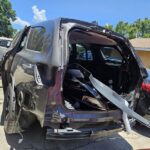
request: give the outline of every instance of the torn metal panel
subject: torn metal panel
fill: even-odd
[[[89,78],[94,87],[105,97],[110,101],[124,112],[125,112],[130,116],[134,118],[138,121],[145,125],[146,126],[150,128],[150,121],[149,121],[138,114],[125,105],[125,101],[127,100],[124,99],[114,91],[110,88],[95,78],[94,78],[91,74]]]

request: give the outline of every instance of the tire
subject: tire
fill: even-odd
[[[28,129],[36,120],[36,119],[35,115],[31,113],[31,112],[24,109],[21,109],[21,111],[20,116],[18,122],[19,120],[19,124],[21,128],[21,129],[25,130],[23,129]],[[24,106],[21,106],[25,104],[23,104],[24,102],[24,94],[22,90],[18,90],[21,88],[17,87],[16,88],[16,99],[17,99],[16,101],[17,107],[21,108]]]
[[[7,79],[5,75],[5,78],[3,73],[3,79],[6,79],[4,80],[3,81],[3,85],[4,97],[3,108],[1,117],[1,121],[0,124],[3,125],[4,125],[4,129],[6,133],[10,134],[17,133],[22,131],[22,129],[26,129],[30,127],[31,124],[35,122],[36,118],[35,115],[28,111],[24,111],[22,108],[22,105],[19,104],[19,93],[21,88],[18,86],[15,87],[13,75],[9,74],[7,74]],[[8,117],[12,115],[10,115],[9,114],[9,110],[10,110],[10,114],[12,114],[14,115],[12,116],[14,117]],[[10,106],[14,106],[14,110],[13,113],[12,113],[13,108]],[[10,101],[12,95],[13,93],[13,96],[12,101]],[[14,89],[14,91],[11,90]],[[15,104],[13,103],[15,102]],[[10,109],[8,108],[12,108]],[[20,109],[21,107],[21,111]],[[14,100],[15,98],[15,101]]]
[[[147,107],[144,100],[142,99],[143,100],[139,100],[138,104],[136,109],[137,113],[143,116],[145,115],[148,108]]]
[[[144,96],[140,98],[137,104],[136,111],[137,113],[143,116],[145,116],[148,112],[150,105],[150,94],[144,91],[143,90],[142,95],[144,95]]]
[[[34,116],[32,113],[31,113],[27,111],[22,110],[22,111],[19,121],[20,127],[24,130],[28,129],[36,120],[35,114]]]

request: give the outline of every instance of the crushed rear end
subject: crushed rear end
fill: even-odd
[[[76,20],[68,19],[62,19],[57,23],[61,26],[58,28],[59,42],[58,48],[53,54],[53,56],[60,55],[56,57],[59,58],[60,66],[57,70],[53,87],[49,87],[48,101],[45,113],[44,126],[48,127],[47,132],[47,139],[80,139],[94,137],[106,136],[124,129],[126,129],[129,133],[131,129],[129,120],[133,118],[150,128],[150,122],[139,115],[135,112],[136,103],[139,98],[139,89],[143,80],[147,75],[145,70],[129,41],[123,37],[113,32],[101,27],[88,23]]]

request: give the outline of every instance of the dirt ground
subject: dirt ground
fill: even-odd
[[[84,140],[64,141],[51,141],[45,140],[45,131],[40,128],[39,124],[36,124],[29,129],[29,130],[24,133],[23,134],[23,139],[22,143],[18,143],[21,138],[22,137],[18,134],[14,135],[6,135],[4,132],[3,126],[0,126],[0,150],[92,150],[121,150],[140,150],[138,149],[146,150],[150,150],[150,129],[147,128],[142,126],[138,125],[134,128],[131,134],[127,134],[127,133],[123,131],[117,134],[115,134],[111,136],[103,138],[98,138],[94,140]],[[0,111],[2,110],[3,96],[2,88],[1,87],[1,82],[0,85]]]

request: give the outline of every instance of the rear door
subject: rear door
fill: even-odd
[[[43,26],[39,26],[35,27],[31,27],[28,34],[24,38],[21,44],[22,48],[22,50],[15,55],[12,65],[11,70],[15,80],[15,85],[18,93],[23,93],[24,103],[24,109],[36,114],[41,123],[43,122],[45,106],[47,101],[47,89],[48,83],[46,82],[47,68],[47,64],[45,64],[45,61],[48,48],[50,43],[50,39],[49,35],[46,30]]]

